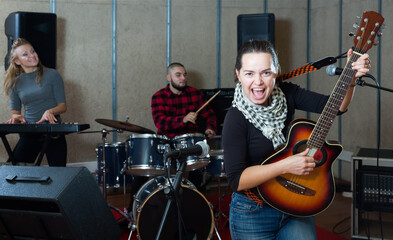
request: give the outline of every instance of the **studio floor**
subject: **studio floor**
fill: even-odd
[[[352,200],[351,197],[344,197],[342,193],[336,193],[334,200],[327,209],[315,216],[316,224],[324,233],[327,233],[335,239],[351,239],[351,204]],[[217,200],[221,199],[220,204],[221,202],[220,208],[221,210],[219,223],[215,223],[219,228],[227,219],[222,218],[227,216],[228,202],[230,201],[231,191],[227,186],[225,178],[218,178],[211,181],[207,186],[206,191],[202,192],[201,194],[211,201],[215,201],[212,206],[216,218],[218,210]],[[117,189],[108,189],[106,194],[107,196],[107,202],[119,209],[122,210],[128,206],[130,197],[127,190],[124,196],[124,190],[121,188]],[[226,239],[222,235],[220,239]],[[212,236],[216,239],[218,237]],[[222,196],[219,199],[218,196]],[[194,204],[193,202],[188,204]],[[326,239],[332,239],[331,237]]]

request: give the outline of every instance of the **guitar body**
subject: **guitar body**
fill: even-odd
[[[316,160],[317,165],[313,171],[308,175],[304,175],[300,176],[291,174],[284,174],[268,181],[258,187],[258,191],[263,200],[274,208],[291,215],[304,217],[314,215],[326,209],[331,203],[334,198],[335,192],[335,187],[332,169],[332,164],[342,151],[342,146],[338,144],[333,144],[325,142],[322,148],[316,152],[313,156]],[[263,165],[274,163],[303,151],[307,148],[306,144],[313,130],[315,125],[312,121],[304,120],[297,120],[292,123],[289,134],[286,146],[271,155],[260,164]]]

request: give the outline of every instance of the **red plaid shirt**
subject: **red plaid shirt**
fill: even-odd
[[[187,86],[185,90],[179,95],[170,92],[169,83],[167,86],[154,94],[152,98],[151,104],[153,120],[158,130],[158,135],[164,135],[170,138],[179,135],[190,133],[197,133],[201,132],[200,125],[198,125],[199,120],[204,119],[206,124],[206,129],[211,129],[217,132],[217,123],[215,114],[209,105],[205,106],[198,114],[197,124],[193,124],[188,121],[185,125],[183,122],[183,118],[190,112],[195,112],[207,101],[201,91],[192,87]]]

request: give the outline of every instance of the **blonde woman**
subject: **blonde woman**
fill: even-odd
[[[6,95],[10,101],[11,118],[3,123],[14,124],[30,124],[61,123],[61,114],[67,111],[63,80],[59,73],[55,69],[45,68],[41,63],[38,56],[33,47],[27,40],[20,38],[14,41],[10,52],[9,63],[9,67],[5,73],[4,90]],[[19,162],[33,163],[41,149],[47,138],[42,134],[20,134],[20,138],[14,150],[14,163]],[[66,166],[67,145],[64,135],[50,136],[45,153],[50,166]],[[24,114],[22,114],[22,106],[24,110]]]

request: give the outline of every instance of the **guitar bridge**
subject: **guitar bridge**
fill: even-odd
[[[276,179],[278,183],[288,190],[297,194],[299,194],[307,196],[314,196],[316,192],[316,191],[301,185],[287,179],[281,176],[277,176]]]

